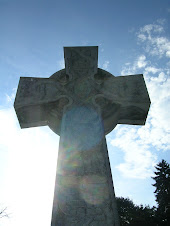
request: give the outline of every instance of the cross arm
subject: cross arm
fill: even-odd
[[[57,108],[60,103],[61,106],[61,102],[62,96],[64,99],[64,93],[65,93],[63,88],[57,81],[57,80],[45,78],[22,77],[21,76],[19,83],[17,92],[14,104],[14,106],[21,128],[25,128],[37,126],[43,126],[48,124],[48,120],[50,113],[52,109]],[[60,105],[60,109],[61,111],[61,107]]]
[[[124,98],[124,102],[122,99],[121,110],[120,115],[118,123],[120,124],[141,125],[145,125],[146,120],[151,102],[149,96],[146,85],[144,79],[143,74],[136,74],[138,75],[134,75],[122,76],[118,77],[119,81],[119,85],[120,83],[122,87],[121,93],[122,91],[122,98]]]
[[[100,88],[102,95],[99,96],[97,100],[99,104],[102,103],[101,105],[105,128],[106,133],[110,132],[117,124],[143,125],[144,125],[146,120],[150,105],[150,100],[144,79],[142,74],[133,75],[121,76],[116,77],[110,74],[110,75],[107,74],[104,78],[102,84],[101,82]]]

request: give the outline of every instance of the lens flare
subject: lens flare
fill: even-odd
[[[90,149],[97,144],[100,143],[104,135],[104,131],[102,125],[102,121],[100,116],[99,113],[89,107],[85,106],[76,106],[66,112],[64,118],[62,125],[61,132],[62,136],[63,145],[67,147],[65,148],[69,148],[71,147],[75,149],[73,150],[86,150]]]
[[[76,175],[78,171],[79,172],[80,172],[82,167],[81,168],[82,164],[81,152],[77,151],[73,148],[65,148],[60,150],[61,152],[59,156],[58,166],[57,173],[63,175]]]
[[[84,176],[82,180],[80,182],[79,187],[81,195],[81,196],[87,203],[95,205],[98,204],[102,204],[105,200],[109,198],[108,186],[106,178],[101,176],[95,175],[91,176]]]

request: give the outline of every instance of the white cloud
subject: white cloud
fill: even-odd
[[[125,63],[125,65],[122,70],[121,73],[121,75],[125,75],[129,74],[128,75],[136,73],[136,71],[145,67],[148,63],[146,60],[146,56],[145,55],[141,55],[139,56],[138,56],[136,60],[135,60],[133,64],[127,63]]]
[[[166,53],[166,56],[170,58],[170,51],[169,49]]]
[[[145,42],[145,50],[151,55],[153,55],[161,57],[164,55],[168,58],[170,57],[170,40],[166,37],[161,36],[164,31],[163,25],[165,21],[166,20],[159,20],[156,22],[160,24],[152,24],[146,25],[140,29],[140,30],[137,34],[139,41],[140,41],[144,44]]]
[[[170,80],[164,72],[160,72],[156,77],[150,76],[145,76],[145,80],[151,100],[151,105],[147,120],[145,126],[141,127],[122,126],[118,126],[115,131],[117,136],[112,140],[111,144],[119,148],[124,152],[124,158],[125,162],[116,167],[122,172],[124,176],[128,177],[139,178],[146,178],[151,176],[154,164],[155,164],[157,153],[157,151],[165,151],[170,149],[170,120],[169,116],[170,102]],[[156,151],[150,151],[153,147]]]
[[[142,144],[137,133],[137,129],[129,126],[124,126],[124,128],[122,131],[120,126],[117,128],[120,130],[118,134],[116,134],[116,138],[111,141],[111,144],[121,149],[124,153],[124,158],[125,162],[118,165],[117,167],[122,173],[125,177],[134,178],[138,178],[143,179],[151,176],[152,172],[152,168],[155,163],[156,157],[155,155],[150,152],[147,144]]]
[[[104,70],[108,70],[110,62],[109,61],[105,61],[103,65],[102,66],[102,67]]]
[[[146,82],[151,100],[151,107],[149,115],[150,115],[151,124],[153,129],[161,129],[162,133],[160,133],[160,138],[158,138],[163,140],[163,136],[165,138],[170,130],[169,131],[170,125],[169,113],[170,105],[170,91],[169,93],[170,87],[170,79],[164,72],[160,72],[156,77],[148,76],[146,76]],[[169,146],[170,149],[170,139],[167,145],[166,150]],[[165,132],[164,134],[163,131]]]
[[[150,33],[152,31],[156,33],[160,33],[164,30],[162,26],[160,25],[151,24],[147,25],[142,28],[141,27],[141,31]]]
[[[147,62],[145,61],[146,59],[147,58],[143,55],[141,55],[138,59],[136,63],[138,68],[142,68],[146,66]]]
[[[161,68],[154,65],[148,57],[148,48],[145,48],[146,53],[139,56],[130,64],[126,63],[121,72],[122,75],[143,73],[151,101],[151,105],[145,126],[136,127],[134,126],[118,126],[115,130],[115,137],[110,143],[120,149],[124,154],[124,162],[116,166],[125,177],[138,178],[147,178],[151,176],[153,171],[153,166],[155,165],[157,157],[159,151],[165,151],[170,150],[170,119],[169,115],[170,103],[170,81],[168,63],[164,65],[161,64]],[[150,51],[157,56],[159,52],[161,57],[166,58],[169,53],[169,41],[165,36],[157,37],[156,34],[161,34],[164,30],[162,25],[150,25],[143,26],[138,34],[138,38],[143,42],[146,42],[151,50]],[[156,61],[159,62],[159,56]]]
[[[132,128],[129,126],[124,126],[118,127],[120,131],[116,131],[116,138],[111,141],[112,145],[117,147],[121,149],[124,153],[124,158],[125,162],[116,167],[122,172],[124,176],[128,177],[139,178],[146,178],[151,176],[152,172],[157,156],[157,151],[166,151],[170,149],[170,120],[169,116],[170,102],[170,78],[163,71],[159,72],[162,69],[156,69],[153,67],[150,68],[146,67],[144,73],[147,87],[151,100],[151,105],[147,120],[146,125],[142,127]],[[148,75],[148,71],[150,71],[153,73],[157,73],[157,76]],[[154,152],[150,149],[154,148],[156,150]]]
[[[150,67],[146,67],[145,70],[145,75],[147,72],[147,75],[150,71],[153,75],[154,74],[160,71],[161,70],[153,66],[148,66]]]
[[[144,34],[140,33],[139,35],[138,33],[138,37],[141,41],[145,41],[147,38]]]

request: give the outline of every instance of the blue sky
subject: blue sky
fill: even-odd
[[[145,126],[134,126],[118,125],[107,137],[107,141],[116,196],[130,197],[136,204],[143,204],[156,205],[154,196],[151,176],[153,175],[154,165],[163,159],[169,162],[170,136],[169,132],[170,124],[169,114],[170,104],[170,30],[168,26],[170,15],[170,0],[149,0],[137,1],[133,0],[105,1],[88,0],[84,1],[78,0],[47,1],[43,0],[32,1],[20,0],[0,0],[0,126],[0,205],[3,209],[6,205],[11,218],[1,220],[2,226],[39,225],[43,226],[50,225],[50,221],[52,204],[59,137],[47,127],[24,129],[20,129],[13,107],[14,99],[20,76],[33,77],[48,77],[64,67],[63,46],[99,46],[99,66],[117,76],[143,73],[150,97],[152,102],[147,121]]]

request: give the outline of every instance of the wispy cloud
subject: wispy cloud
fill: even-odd
[[[162,69],[157,68],[153,66],[149,66],[145,68],[145,74],[148,73],[146,74],[150,73],[154,74],[160,71]]]
[[[104,48],[102,43],[100,43],[99,46],[99,51],[104,52]]]
[[[148,63],[146,60],[146,56],[145,55],[141,55],[137,57],[137,59],[132,63],[134,64],[129,63],[125,63],[125,65],[122,70],[121,73],[121,75],[133,74],[136,73],[137,70],[140,69],[144,68]]]
[[[7,94],[6,92],[5,96],[6,94],[6,99],[8,103],[10,103],[14,102],[14,101],[16,94],[17,89],[15,88],[14,87],[11,94]]]
[[[59,69],[61,69],[65,68],[65,64],[64,59],[62,59],[57,62]]]
[[[139,32],[137,32],[137,36],[140,43],[141,41],[143,45],[145,45],[145,51],[151,55],[155,55],[161,57],[165,56],[164,55],[169,58],[170,58],[170,40],[166,37],[161,35],[164,31],[164,27],[163,26],[164,20],[159,20],[158,19],[157,24],[152,24],[146,25],[139,30]]]
[[[110,62],[109,61],[105,61],[102,66],[102,67],[104,70],[108,70]]]

